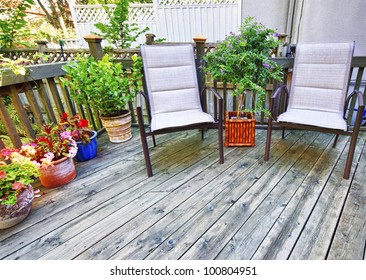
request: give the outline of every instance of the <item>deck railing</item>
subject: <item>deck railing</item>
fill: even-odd
[[[67,88],[62,87],[59,82],[59,77],[63,76],[64,72],[61,67],[67,62],[58,62],[49,64],[35,65],[27,67],[29,75],[23,76],[15,75],[10,71],[0,73],[0,117],[5,128],[10,141],[16,147],[21,146],[24,141],[21,136],[25,136],[32,139],[36,134],[33,123],[40,127],[47,122],[57,123],[62,113],[65,112],[72,115],[78,113],[84,118],[88,119],[93,128],[98,131],[103,129],[97,113],[93,111],[89,105],[78,106],[71,98]],[[203,73],[198,72],[199,86],[203,87],[204,83],[214,86],[224,97],[224,106],[225,110],[230,111],[236,110],[237,100],[231,96],[231,85],[213,81],[205,81]],[[366,57],[354,57],[352,63],[352,78],[349,93],[355,89],[359,89],[365,93],[365,86],[363,80],[364,69],[366,65]],[[290,85],[291,79],[291,69],[293,65],[293,58],[274,58],[276,62],[282,65],[285,71],[285,81]],[[206,43],[197,41],[196,44],[196,56],[198,62],[207,49]],[[100,42],[90,42],[90,53],[97,57],[102,55]],[[9,104],[13,107],[19,120],[24,135],[17,130],[17,126],[8,110]],[[267,121],[266,115],[262,114],[256,117],[259,125],[265,125]],[[268,95],[265,106],[268,107],[269,102],[272,90],[276,85],[268,84]],[[206,99],[204,103],[208,110],[213,113],[214,104],[210,100]],[[246,106],[249,109],[252,105],[254,100],[253,96],[247,95]],[[132,61],[128,58],[122,58],[123,66],[129,67]],[[136,118],[134,118],[134,104],[130,104],[130,109],[132,109],[133,121],[136,125]],[[352,122],[352,115],[353,111],[350,111],[348,117],[349,124]],[[126,57],[126,51],[119,51],[123,54],[119,57]],[[4,147],[4,144],[0,137],[0,148]],[[139,53],[139,50],[135,49],[132,53]],[[122,60],[118,58],[116,64]]]

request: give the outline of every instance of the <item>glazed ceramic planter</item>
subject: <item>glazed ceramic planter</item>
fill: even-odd
[[[19,223],[25,219],[28,215],[31,209],[32,204],[34,197],[34,193],[33,189],[30,184],[26,189],[22,190],[22,192],[18,194],[17,202],[13,205],[0,205],[0,229],[5,229],[13,226]]]
[[[132,138],[131,129],[131,115],[129,111],[127,111],[127,113],[120,116],[112,117],[107,117],[101,116],[100,118],[102,122],[102,123],[106,130],[109,137],[109,140],[113,143],[118,143],[125,142],[131,139]]]
[[[53,162],[53,166],[50,166],[45,169],[40,169],[40,175],[39,179],[40,179],[42,185],[46,188],[54,188],[62,186],[68,183],[73,180],[76,176],[76,171],[73,159],[71,158],[65,157]]]
[[[85,144],[84,144],[80,141],[76,142],[77,144],[78,150],[76,155],[75,158],[78,162],[81,162],[89,160],[97,156],[97,132],[92,130],[93,134],[90,138],[90,142]]]

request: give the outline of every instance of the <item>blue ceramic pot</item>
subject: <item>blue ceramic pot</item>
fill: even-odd
[[[97,140],[96,135],[97,137],[97,132],[93,130],[93,134],[91,138],[90,137],[90,142],[86,144],[84,144],[80,141],[77,142],[78,150],[76,155],[75,158],[78,162],[81,162],[89,160],[97,156]]]

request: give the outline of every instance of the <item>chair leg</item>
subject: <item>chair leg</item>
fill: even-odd
[[[339,134],[336,134],[335,139],[333,144],[333,148],[335,148],[338,140],[339,138]]]
[[[270,117],[268,120],[267,135],[266,142],[265,153],[264,160],[267,161],[269,160],[270,148],[271,142],[272,126],[272,120]]]
[[[155,135],[152,135],[153,143],[154,147],[158,146],[157,145],[156,142]]]
[[[201,140],[204,140],[204,128],[202,128],[201,131]]]
[[[152,167],[149,153],[144,124],[141,107],[137,107],[137,113],[139,126],[140,136],[141,141],[144,154],[146,168],[148,177],[149,177],[153,176]]]
[[[347,158],[344,174],[343,178],[345,179],[349,179],[350,172],[352,165],[355,149],[357,142],[359,132],[361,124],[363,111],[364,111],[364,106],[361,106],[358,108],[363,110],[358,110],[357,114],[352,133],[351,138],[350,145]]]
[[[345,179],[349,179],[350,172],[352,165],[355,149],[357,141],[358,133],[353,132],[352,137],[351,135],[351,140],[349,149],[347,159],[343,178]]]
[[[223,128],[222,121],[219,122],[218,132],[219,148],[219,163],[222,164],[224,163],[224,156],[223,139]]]
[[[285,137],[285,127],[282,127],[282,139],[286,138]]]

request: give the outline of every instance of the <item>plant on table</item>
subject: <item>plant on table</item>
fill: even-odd
[[[238,109],[238,116],[244,101],[245,95],[248,91],[252,91],[256,96],[255,108],[250,109],[244,109],[244,111],[256,113],[261,112],[269,113],[263,106],[266,94],[265,88],[269,79],[272,79],[280,81],[282,77],[282,68],[270,59],[270,53],[278,46],[279,42],[277,38],[275,30],[266,27],[262,24],[257,22],[254,17],[247,17],[240,28],[238,35],[231,32],[227,38],[219,43],[216,48],[207,53],[203,58],[203,70],[207,73],[211,74],[213,78],[228,83],[232,83],[234,88],[233,93],[234,96],[239,96]]]

